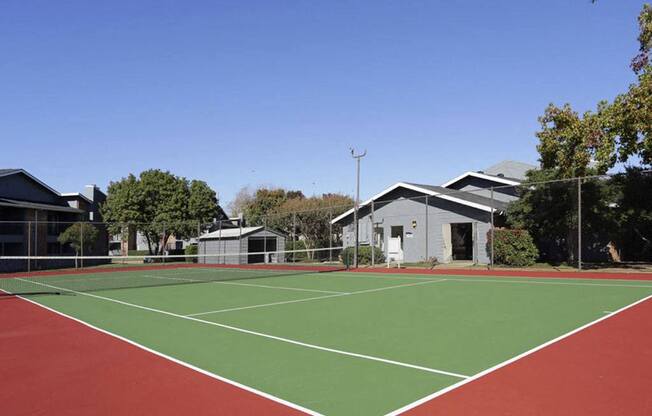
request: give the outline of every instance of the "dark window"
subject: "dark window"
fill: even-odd
[[[47,244],[47,254],[50,255],[54,255],[61,254],[61,244],[57,242],[51,242]]]
[[[26,252],[22,243],[1,243],[0,247],[3,256],[17,256],[26,255]]]

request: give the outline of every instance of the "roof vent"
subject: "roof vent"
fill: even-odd
[[[505,175],[502,173],[498,173],[496,176],[503,178],[504,178]]]
[[[478,170],[477,173],[484,174],[484,171]]]

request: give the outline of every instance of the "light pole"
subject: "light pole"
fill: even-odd
[[[367,151],[366,150],[361,154],[356,155],[354,149],[350,148],[351,155],[356,161],[357,166],[356,187],[356,197],[354,207],[354,220],[355,234],[354,257],[354,268],[358,268],[358,259],[359,237],[359,223],[358,218],[359,202],[360,180],[360,159],[366,156]]]

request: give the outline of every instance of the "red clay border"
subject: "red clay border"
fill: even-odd
[[[263,414],[268,415],[300,415],[304,413],[230,384],[213,378],[146,351],[126,342],[18,298],[0,298],[0,375],[4,388],[0,389],[0,399],[2,414],[18,416],[40,414],[73,415],[111,415],[142,414],[169,416],[184,415],[213,415],[218,414],[241,415]]]
[[[652,384],[652,300],[648,300],[637,305],[534,353],[412,409],[402,414],[408,415],[487,416],[510,415],[528,416],[549,415],[585,415],[600,416],[623,415],[652,415],[652,396],[649,391]]]
[[[630,280],[652,280],[652,273],[640,272],[605,272],[585,271],[581,272],[575,271],[538,271],[500,269],[494,270],[439,269],[429,269],[407,268],[403,269],[393,268],[360,268],[347,270],[351,272],[373,273],[436,275],[482,276],[503,277],[539,278],[597,279]],[[291,266],[267,264],[263,265],[235,265],[213,264],[183,263],[171,263],[167,265],[130,266],[120,267],[48,270],[2,274],[0,278],[28,277],[33,276],[49,276],[77,274],[127,272],[141,270],[145,271],[175,268],[229,268],[291,271],[291,270],[325,272],[339,270],[337,267],[325,265],[295,265]]]

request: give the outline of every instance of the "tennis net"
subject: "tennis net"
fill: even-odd
[[[346,258],[341,255],[341,247],[319,249],[245,253],[234,253],[179,255],[123,256],[96,256],[78,257],[62,256],[0,257],[0,265],[4,262],[22,262],[25,270],[0,273],[0,295],[72,294],[70,293],[147,287],[192,284],[235,280],[256,279],[314,273],[325,273],[347,270]]]

